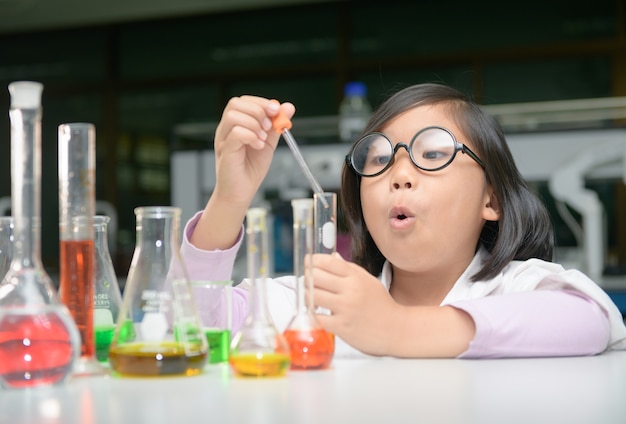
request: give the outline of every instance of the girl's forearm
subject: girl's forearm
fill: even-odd
[[[244,220],[248,205],[239,205],[228,202],[217,201],[213,195],[209,200],[189,240],[192,245],[199,249],[208,251],[228,249],[234,245],[240,232],[242,224]]]

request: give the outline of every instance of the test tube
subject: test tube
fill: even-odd
[[[96,358],[94,338],[94,262],[95,258],[93,217],[95,210],[95,129],[92,124],[84,123],[61,124],[58,128],[59,221],[60,237],[60,296],[74,318],[81,336],[81,355],[75,366],[74,375],[90,375],[104,373]]]
[[[314,241],[314,249],[315,253],[333,253],[336,251],[337,229],[337,194],[333,192],[325,192],[321,193],[314,193],[314,226],[315,230]]]

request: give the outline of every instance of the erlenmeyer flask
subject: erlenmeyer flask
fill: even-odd
[[[40,237],[41,231],[41,95],[43,85],[35,82],[22,81],[9,84],[10,95],[12,188],[11,206],[14,222],[14,252],[10,267],[0,286],[0,385],[11,388],[20,388],[63,383],[71,372],[80,352],[80,334],[68,310],[58,298],[52,282],[42,266]]]
[[[13,226],[14,228],[13,218],[9,216],[2,216],[0,219],[0,281],[7,274],[13,255],[13,247],[14,241]]]
[[[199,316],[193,299],[191,286],[180,255],[178,239],[181,209],[174,207],[141,207],[135,209],[136,219],[136,245],[122,299],[122,304],[114,336],[109,351],[109,361],[112,369],[121,376],[195,375],[200,373],[206,364],[208,347]]]
[[[97,214],[94,218],[94,235],[95,257],[94,267],[95,281],[94,304],[94,330],[96,357],[101,362],[108,362],[109,349],[115,330],[116,322],[122,302],[120,289],[108,246],[108,225],[110,217]]]
[[[296,280],[296,313],[283,333],[289,345],[291,356],[291,369],[326,369],[330,364],[334,351],[334,337],[323,328],[316,319],[313,309],[312,288],[312,261],[306,256],[313,253],[314,235],[313,212],[313,199],[295,199],[291,201],[293,212],[294,266],[294,276]]]
[[[266,209],[257,207],[248,209],[246,221],[248,278],[250,282],[249,309],[247,318],[243,326],[233,338],[229,360],[231,367],[237,376],[244,377],[274,377],[284,375],[289,367],[290,359],[288,344],[284,338],[277,330],[271,318],[267,307],[266,290],[266,282],[268,266],[268,237],[266,223]]]

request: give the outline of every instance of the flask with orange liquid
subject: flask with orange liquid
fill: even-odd
[[[329,333],[318,323],[313,309],[311,264],[314,241],[314,221],[313,216],[314,204],[313,199],[295,199],[291,201],[293,212],[294,264],[294,276],[296,280],[296,313],[283,333],[289,344],[291,355],[291,369],[303,370],[312,369],[326,369],[330,365],[334,352],[334,336]]]

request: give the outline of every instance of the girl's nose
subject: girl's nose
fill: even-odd
[[[394,162],[389,170],[390,176],[391,187],[393,190],[404,189],[410,189],[416,186],[417,170],[408,153],[405,149],[398,149],[395,155]]]

